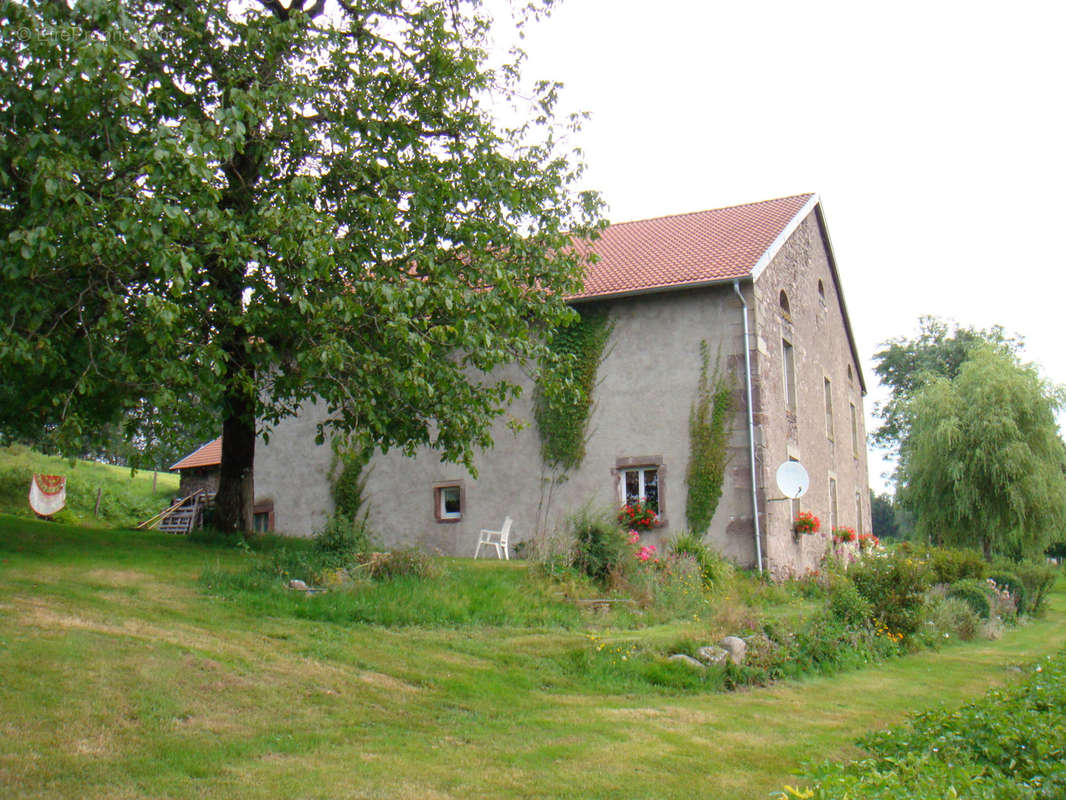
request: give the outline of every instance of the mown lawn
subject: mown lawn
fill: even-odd
[[[632,631],[608,628],[593,615],[574,625],[549,616],[536,627],[479,624],[380,626],[304,619],[211,595],[198,580],[205,570],[239,569],[252,557],[230,547],[212,547],[154,533],[90,530],[0,516],[0,779],[5,796],[44,798],[278,798],[564,798],[762,798],[791,780],[790,771],[806,760],[854,757],[857,735],[903,718],[908,710],[961,701],[1017,674],[1009,669],[1066,645],[1066,599],[1061,584],[1046,617],[995,642],[982,642],[893,660],[876,668],[729,694],[682,693],[663,689],[622,692],[607,679],[600,687],[576,666],[595,641],[678,635],[677,625]],[[523,565],[477,564],[519,592],[527,579]]]

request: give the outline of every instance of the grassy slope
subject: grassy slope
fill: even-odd
[[[963,700],[1012,675],[1005,667],[1056,650],[1066,642],[1066,598],[1060,589],[1046,618],[1003,639],[904,658],[878,668],[729,695],[616,694],[590,691],[559,669],[559,654],[587,645],[584,632],[477,627],[388,629],[255,616],[198,590],[197,577],[205,566],[238,566],[245,555],[156,534],[87,530],[0,517],[0,785],[13,797],[451,798],[488,797],[689,798],[766,798],[801,761],[856,755],[852,742],[860,733],[901,719],[907,710]]]
[[[70,524],[131,527],[164,508],[178,490],[179,476],[168,473],[159,473],[153,493],[153,473],[142,471],[131,476],[129,468],[43,455],[18,445],[0,448],[0,512],[31,518],[35,517],[27,502],[32,473],[59,474],[67,476],[67,506],[55,516],[57,521]],[[94,516],[97,489],[102,489],[100,517]]]

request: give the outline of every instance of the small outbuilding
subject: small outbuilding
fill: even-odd
[[[170,470],[180,473],[179,497],[187,497],[200,488],[207,492],[207,507],[211,510],[219,483],[222,449],[222,437],[218,437],[200,447],[173,465]],[[274,531],[273,501],[269,499],[256,498],[253,508],[254,529],[258,532]]]
[[[178,472],[180,476],[179,494],[184,498],[198,489],[204,489],[211,497],[217,492],[221,460],[222,438],[218,437],[200,447],[170,467],[170,471]]]

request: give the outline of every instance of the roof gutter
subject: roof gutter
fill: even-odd
[[[722,278],[703,281],[678,283],[629,290],[604,292],[599,294],[573,296],[566,298],[566,303],[573,304],[613,299],[665,293],[700,288],[713,287],[727,285],[738,280],[735,278]]]
[[[742,304],[743,331],[744,339],[745,375],[746,391],[750,473],[752,486],[751,493],[756,557],[759,574],[763,573],[763,564],[757,493],[757,480],[755,446],[755,435],[753,415],[751,367],[750,352],[748,305],[741,292],[739,279],[733,279],[734,292]]]

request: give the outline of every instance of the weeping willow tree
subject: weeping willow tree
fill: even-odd
[[[983,346],[972,351],[954,379],[936,378],[919,391],[906,406],[909,432],[901,446],[901,501],[916,516],[916,533],[939,544],[981,548],[987,558],[998,555],[1016,558],[1039,556],[1052,540],[1059,538],[1066,523],[1066,450],[1059,435],[1054,413],[1063,407],[1063,390],[1042,380],[1036,369],[1002,348]]]

